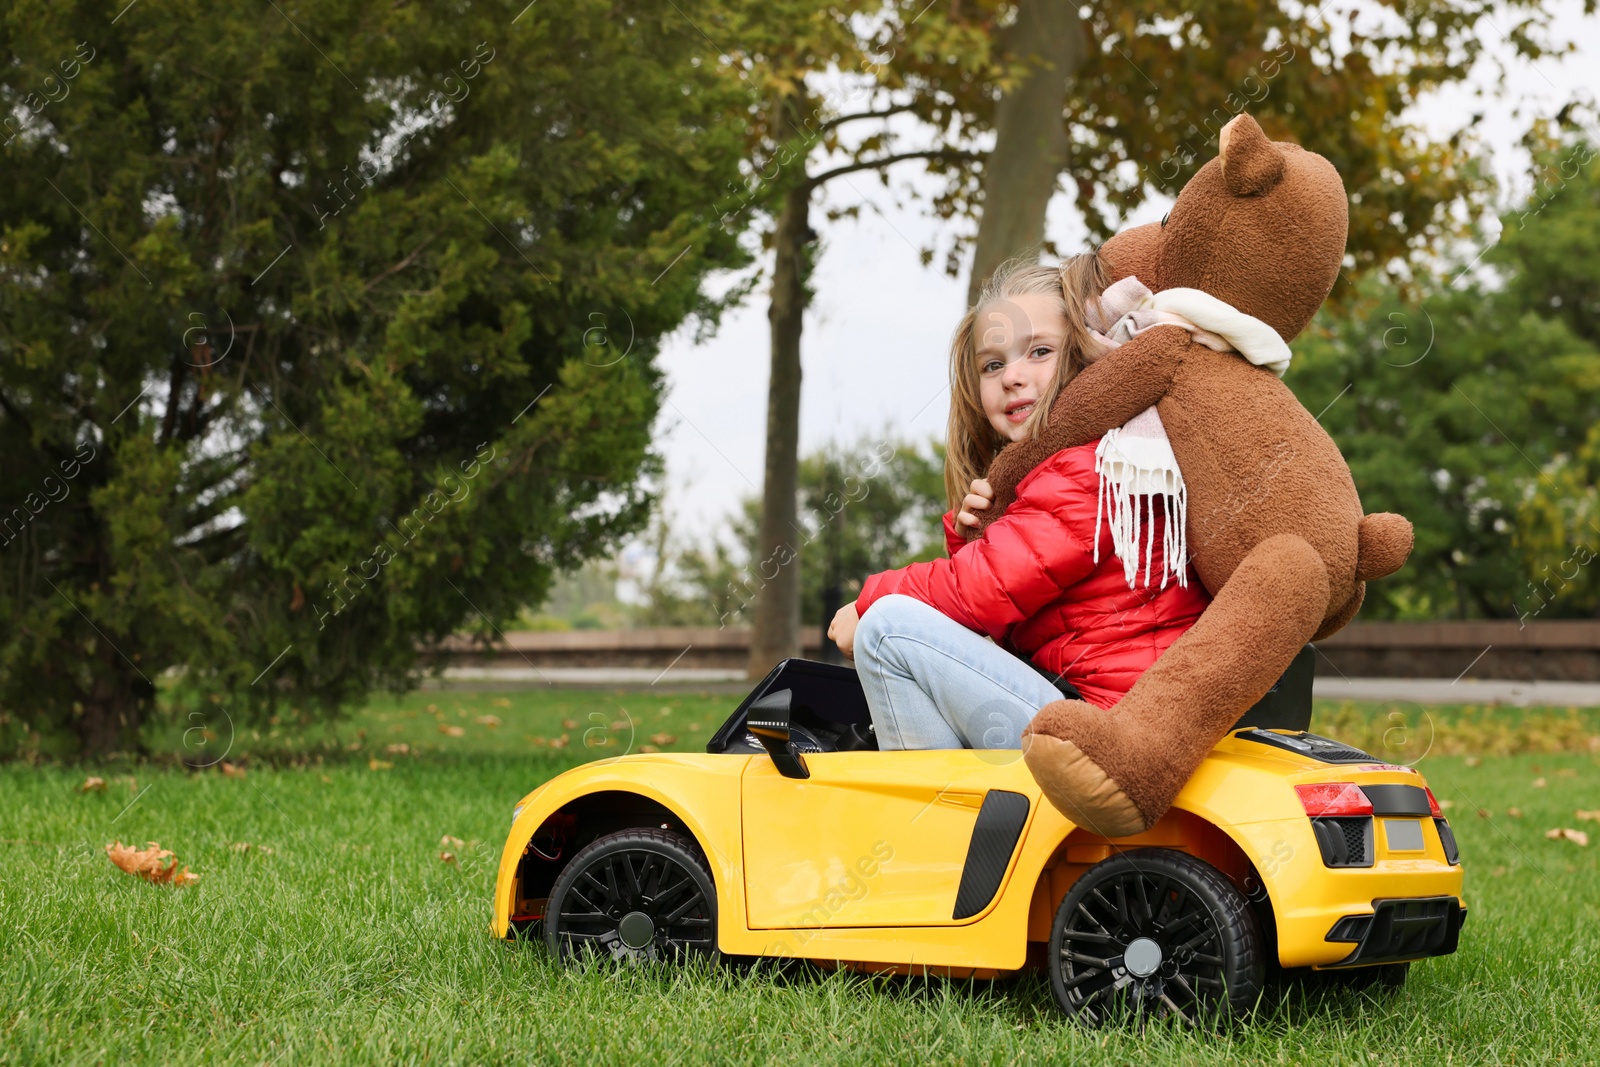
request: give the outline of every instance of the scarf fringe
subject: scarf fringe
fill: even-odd
[[[1155,500],[1160,498],[1163,515],[1163,567],[1159,587],[1164,589],[1170,577],[1176,577],[1179,587],[1187,588],[1187,489],[1179,470],[1162,467],[1141,467],[1129,459],[1118,446],[1120,427],[1105,434],[1096,450],[1096,472],[1099,478],[1093,559],[1098,564],[1100,533],[1103,520],[1110,525],[1114,553],[1123,564],[1124,576],[1131,590],[1136,586],[1142,540],[1145,586],[1149,587],[1152,578]]]

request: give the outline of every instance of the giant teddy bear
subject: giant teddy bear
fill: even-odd
[[[1159,819],[1206,755],[1245,711],[1267,692],[1307,641],[1333,633],[1355,616],[1367,581],[1391,574],[1404,563],[1412,547],[1412,525],[1397,514],[1364,515],[1347,466],[1332,439],[1271,370],[1197,342],[1184,327],[1163,325],[1145,330],[1080,373],[1059,395],[1041,439],[1011,444],[996,457],[987,476],[995,492],[990,522],[1014,499],[1016,486],[1040,461],[1059,450],[1094,441],[1155,405],[1187,488],[1187,549],[1200,580],[1215,598],[1205,612],[1110,710],[1067,699],[1043,707],[1023,735],[1026,762],[1050,802],[1079,824],[1113,838],[1141,832]],[[1307,325],[1338,278],[1347,234],[1347,199],[1339,174],[1325,158],[1290,143],[1270,141],[1252,118],[1242,113],[1222,129],[1218,154],[1186,184],[1166,220],[1120,232],[1100,249],[1115,279],[1134,275],[1153,291],[1198,290],[1265,324],[1287,343]]]

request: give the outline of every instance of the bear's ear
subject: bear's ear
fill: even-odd
[[[1277,185],[1284,175],[1285,163],[1281,150],[1269,140],[1254,119],[1242,112],[1224,126],[1219,135],[1219,151],[1224,181],[1229,193],[1234,196],[1250,196],[1265,193]]]

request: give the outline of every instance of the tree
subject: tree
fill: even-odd
[[[1047,208],[1061,172],[1069,163],[1071,146],[1062,113],[1068,86],[1088,56],[1088,42],[1076,7],[1055,0],[1018,0],[1014,21],[1000,35],[1000,54],[1017,59],[1026,67],[1013,88],[1004,93],[996,106],[994,146],[982,171],[982,212],[974,243],[967,298],[969,305],[976,303],[983,285],[1006,259],[1032,250],[1042,240]]]
[[[0,209],[0,456],[0,704],[36,728],[67,730],[90,752],[134,747],[162,673],[175,670],[197,690],[226,692],[235,715],[291,700],[328,711],[378,685],[407,686],[418,640],[445,636],[469,620],[483,634],[545,594],[554,572],[611,549],[645,520],[658,461],[648,436],[662,393],[653,358],[659,338],[691,316],[711,323],[722,306],[699,293],[705,272],[748,263],[734,235],[709,220],[705,193],[737,175],[749,92],[670,5],[585,0],[513,11],[501,4],[283,3],[270,8],[138,5],[109,20],[104,6],[15,4],[0,24],[0,49],[17,59],[2,89],[9,188]]]
[[[999,105],[994,148],[984,171],[981,204],[950,203],[950,210],[980,214],[969,278],[969,301],[1003,260],[1045,244],[1047,192],[1063,177],[1092,236],[1103,239],[1153,191],[1175,194],[1199,166],[1215,155],[1220,127],[1248,108],[1273,138],[1295,141],[1331,159],[1351,194],[1348,281],[1370,267],[1393,267],[1454,231],[1451,206],[1486,191],[1485,180],[1466,154],[1474,115],[1458,133],[1443,141],[1430,140],[1403,118],[1425,92],[1467,77],[1480,55],[1489,16],[1511,20],[1507,39],[1519,55],[1536,59],[1552,48],[1544,39],[1551,16],[1531,0],[1501,6],[1485,0],[1384,1],[1358,25],[1307,14],[1305,5],[1239,0],[1186,7],[1150,2],[1090,8],[1077,26],[1062,24],[1071,7],[1044,0],[1020,0],[996,62],[1021,62],[1030,73],[1014,82]],[[1046,136],[1037,122],[1040,108],[1059,113],[1064,129]],[[962,239],[958,237],[947,264],[955,277]]]
[[[801,573],[780,560],[793,559],[798,528],[798,443],[802,329],[817,235],[812,225],[811,199],[824,184],[862,173],[876,173],[886,185],[888,167],[919,159],[933,172],[948,175],[951,197],[974,185],[978,157],[967,146],[993,107],[986,88],[995,75],[987,65],[997,0],[938,5],[912,0],[881,0],[866,6],[838,6],[817,0],[784,0],[740,8],[714,23],[719,40],[766,103],[750,113],[750,166],[722,218],[730,221],[751,206],[771,220],[765,239],[774,252],[770,302],[771,356],[764,478],[757,567],[776,571],[762,586],[756,605],[749,671],[756,677],[799,648]],[[927,143],[901,149],[891,119],[912,116]],[[819,88],[821,74],[843,79],[843,89],[831,93]],[[876,132],[854,135],[865,124]]]
[[[798,465],[799,501],[797,531],[790,539],[795,554],[783,564],[801,575],[800,616],[804,625],[822,627],[843,598],[853,598],[864,576],[946,553],[941,518],[945,509],[942,447],[867,436],[849,444],[831,443],[801,459]],[[665,578],[652,583],[657,589],[654,622],[705,622],[722,626],[743,624],[778,567],[762,568],[760,549],[761,497],[745,497],[728,541],[720,538],[681,547],[664,534],[657,543],[669,561]],[[702,614],[686,619],[687,605],[700,605]]]
[[[1596,263],[1600,263],[1600,162],[1585,142],[1540,150],[1535,197],[1502,217],[1502,238],[1491,247],[1466,251],[1447,275],[1420,283],[1413,298],[1394,285],[1369,277],[1347,311],[1325,310],[1318,326],[1300,340],[1286,381],[1335,438],[1351,465],[1366,511],[1400,511],[1416,524],[1416,548],[1402,572],[1368,587],[1367,617],[1560,617],[1593,612],[1595,580],[1586,563],[1600,548],[1593,480],[1600,464],[1600,321]]]
[[[1540,123],[1531,130],[1528,141],[1536,160],[1531,194],[1520,210],[1507,218],[1495,262],[1502,266],[1506,301],[1530,315],[1557,319],[1594,351],[1600,352],[1600,160],[1596,160],[1596,122],[1579,123],[1569,107],[1558,120],[1565,132]],[[1577,443],[1565,434],[1550,459],[1524,489],[1516,514],[1513,536],[1526,582],[1514,595],[1517,617],[1600,617],[1600,421],[1590,409],[1587,434]],[[1587,363],[1583,377],[1572,384],[1577,389],[1600,393],[1600,358]],[[1573,425],[1574,437],[1584,423]]]
[[[772,105],[751,117],[756,196],[773,215],[772,357],[760,560],[787,555],[794,527],[801,326],[815,234],[808,215],[810,195],[821,182],[865,169],[879,172],[903,159],[925,158],[946,183],[931,205],[941,219],[980,219],[975,236],[957,232],[946,254],[946,271],[958,275],[966,243],[974,243],[970,297],[1001,261],[1039,244],[1050,195],[1064,170],[1092,236],[1104,237],[1154,190],[1173,192],[1214,152],[1217,132],[1237,112],[1249,106],[1270,134],[1306,143],[1338,165],[1352,192],[1351,277],[1374,265],[1389,266],[1459,230],[1451,206],[1484,190],[1484,178],[1466,155],[1467,134],[1432,143],[1400,117],[1427,89],[1466,77],[1480,51],[1478,33],[1489,2],[1389,4],[1372,31],[1331,24],[1295,5],[1232,2],[1173,13],[1170,5],[1080,9],[1043,0],[972,0],[944,5],[886,0],[847,15],[825,4],[796,0],[792,4],[761,5],[732,33]],[[797,647],[800,574],[784,572],[762,590],[749,670],[757,675]],[[806,76],[825,68],[870,73],[862,106],[822,103]],[[1537,58],[1548,16],[1529,0],[1517,0],[1510,38],[1518,53]],[[888,119],[914,115],[929,142],[910,152],[891,148]],[[883,119],[884,131],[845,145],[838,131],[864,119]],[[834,171],[809,172],[810,151],[817,144],[846,158]],[[996,140],[986,163],[973,150],[978,135],[994,128]]]

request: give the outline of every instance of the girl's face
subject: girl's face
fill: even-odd
[[[980,397],[985,414],[996,431],[1009,442],[1023,439],[1029,417],[1055,377],[1058,359],[1068,328],[1058,297],[1043,292],[994,301],[981,307],[975,321]]]

